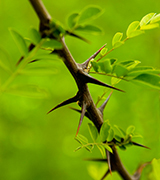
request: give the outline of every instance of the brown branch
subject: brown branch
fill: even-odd
[[[40,22],[45,23],[43,24],[49,23],[49,22],[51,19],[51,17],[47,10],[43,4],[41,0],[29,0],[33,7],[36,12],[37,16],[38,15]]]
[[[99,131],[101,126],[103,123],[103,118],[102,114],[98,108],[97,109],[90,94],[87,84],[88,83],[84,81],[85,74],[86,74],[76,61],[75,61],[70,52],[66,44],[65,43],[64,37],[60,39],[63,47],[61,50],[57,50],[56,53],[62,58],[64,63],[74,78],[78,87],[79,91],[79,97],[78,101],[80,106],[85,102],[86,106],[86,110],[91,120],[95,125]],[[112,149],[114,154],[110,153],[110,163],[112,171],[114,171],[118,172],[121,177],[125,180],[137,180],[131,176],[125,168],[122,163],[120,159],[117,151],[115,147],[113,145]],[[41,0],[29,0],[38,16],[41,24],[44,26],[48,23],[48,25],[51,18],[50,14],[48,13]],[[107,172],[104,176],[104,177],[108,174],[108,170]],[[85,113],[85,111],[83,111],[83,116]],[[84,76],[81,75],[83,74]]]

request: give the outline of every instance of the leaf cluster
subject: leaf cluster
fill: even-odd
[[[96,147],[98,148],[103,158],[104,158],[106,153],[105,150],[106,149],[110,152],[112,153],[112,146],[116,146],[123,150],[127,150],[125,149],[129,146],[135,145],[143,147],[146,147],[137,143],[133,142],[133,138],[142,137],[142,136],[136,133],[135,132],[135,127],[133,126],[132,125],[127,128],[126,131],[122,130],[120,127],[116,126],[117,125],[111,126],[111,125],[107,119],[102,125],[99,134],[97,129],[93,124],[89,123],[88,125],[89,133],[93,142],[89,142],[87,138],[87,137],[84,136],[80,134],[77,136],[75,138],[76,141],[81,144],[75,151],[79,150],[83,148],[87,149],[90,152],[92,152],[93,148]]]

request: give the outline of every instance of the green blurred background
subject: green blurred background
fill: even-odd
[[[85,179],[89,180],[96,176],[102,177],[103,173],[107,170],[107,164],[94,163],[83,161],[84,158],[93,157],[101,157],[101,154],[96,149],[92,153],[82,150],[78,152],[73,151],[78,145],[74,139],[80,115],[66,107],[57,110],[46,116],[46,112],[62,101],[76,94],[77,88],[73,79],[69,72],[61,61],[55,58],[53,65],[54,74],[50,75],[25,75],[16,78],[14,82],[36,84],[43,88],[48,92],[46,98],[31,98],[22,96],[14,95],[8,93],[1,95],[0,103],[0,180],[65,180]],[[160,159],[160,134],[159,130],[160,124],[160,95],[158,90],[138,86],[132,83],[122,82],[118,87],[126,91],[126,93],[114,92],[105,112],[105,119],[109,119],[112,125],[116,124],[124,129],[131,125],[136,125],[136,132],[143,134],[143,139],[137,139],[137,141],[151,147],[151,150],[135,147],[128,148],[127,151],[118,150],[122,160],[129,172],[133,174],[135,170],[141,163],[149,161],[155,157]],[[43,1],[51,16],[65,24],[67,16],[73,12],[78,12],[86,6],[92,4],[100,6],[105,10],[103,15],[93,22],[103,28],[105,34],[98,36],[84,35],[91,40],[92,44],[87,44],[77,39],[67,36],[66,41],[76,61],[80,63],[84,61],[104,44],[107,43],[108,48],[110,48],[113,35],[117,32],[125,32],[129,24],[135,20],[139,20],[148,13],[153,12],[160,13],[160,2],[156,0],[149,1],[143,0],[135,0],[131,1],[123,0],[105,0],[99,1],[93,0],[79,1],[81,0],[55,1],[45,0]],[[0,46],[8,51],[12,59],[12,64],[15,64],[20,57],[20,54],[8,30],[11,27],[15,29],[26,38],[30,27],[38,28],[38,19],[29,2],[30,1],[22,1],[0,0]],[[109,54],[109,57],[117,58],[121,61],[131,59],[140,60],[142,65],[152,66],[160,68],[160,28],[148,31],[142,35],[128,41],[121,47]],[[94,100],[103,93],[104,88],[93,85],[89,85],[90,90]],[[80,129],[80,133],[89,137],[87,124],[89,120],[85,118]],[[146,168],[143,172],[142,179],[146,180],[150,168]],[[97,76],[97,78],[110,83],[110,78]],[[117,180],[121,179],[113,172],[113,176],[106,178]],[[78,107],[74,103],[71,107]]]

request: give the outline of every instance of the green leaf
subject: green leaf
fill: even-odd
[[[110,128],[108,137],[107,138],[107,142],[109,142],[113,140],[114,136],[114,130],[111,128]]]
[[[119,47],[123,45],[125,43],[122,41],[118,41],[120,42],[115,43],[114,48],[113,46],[114,49]]]
[[[121,38],[122,40],[123,34],[124,33],[117,32],[114,36],[112,40],[112,44],[113,48],[119,47],[120,45],[121,43],[121,45],[124,44],[124,41],[122,44]]]
[[[8,73],[10,74],[12,71],[10,65],[11,61],[10,63],[10,56],[9,55],[4,49],[0,48],[0,67]],[[2,74],[1,75],[2,77]]]
[[[128,80],[131,80],[138,76],[142,74],[158,74],[156,75],[160,74],[160,70],[156,70],[151,67],[141,67],[133,69],[132,70],[132,71],[128,73],[126,77],[127,77]]]
[[[41,35],[40,34],[36,29],[32,28],[31,27],[29,34],[30,38],[32,42],[32,43],[36,45],[37,44],[41,41]]]
[[[97,129],[93,124],[89,123],[88,124],[89,132],[93,141],[96,141],[98,137],[98,130]]]
[[[9,88],[7,88],[6,92],[12,94],[20,96],[28,97],[33,98],[40,98],[38,99],[46,98],[47,96],[47,92],[43,89],[42,89],[35,85],[14,85]]]
[[[127,37],[130,38],[135,36],[132,36],[132,33],[136,31],[137,31],[138,27],[139,27],[140,23],[139,21],[133,21],[128,27],[126,33]]]
[[[140,63],[142,63],[140,61],[136,60],[129,60],[125,61],[119,63],[127,68],[128,71],[129,69],[129,71],[133,69]]]
[[[126,147],[123,145],[118,147],[122,150],[126,150]]]
[[[45,49],[53,51],[55,49],[61,49],[62,48],[62,44],[58,41],[53,39],[45,39],[47,40],[43,43],[42,48],[46,48]]]
[[[92,152],[93,146],[91,145],[83,147],[87,150],[87,151]],[[90,146],[92,147],[89,147]]]
[[[150,179],[153,180],[154,179],[155,180],[159,180],[160,178],[160,172],[159,174],[160,166],[160,159],[156,159],[154,158],[151,163],[152,167],[152,171],[149,176]]]
[[[83,143],[81,144],[86,143],[87,144],[88,143],[88,139],[84,136],[80,134],[79,134],[74,138],[77,140],[79,140],[79,142]]]
[[[134,132],[135,128],[135,126],[129,126],[126,131],[127,134],[132,134]]]
[[[110,73],[112,71],[112,67],[111,64],[110,59],[106,59],[106,60],[99,62],[98,64],[103,72],[108,73]]]
[[[103,158],[105,158],[105,153],[106,155],[105,148],[101,145],[96,144],[96,145],[100,152]]]
[[[159,24],[158,23],[154,23],[154,24],[143,25],[140,29],[143,30],[147,30],[157,28],[159,27]]]
[[[28,49],[25,41],[23,37],[16,31],[12,29],[10,29],[10,32],[19,50],[22,56],[27,56],[28,54]]]
[[[96,71],[94,72],[98,72],[99,67],[97,62],[93,61],[91,61],[91,65],[92,65],[94,70]]]
[[[151,23],[155,23],[159,21],[160,21],[160,13],[158,14],[153,17],[152,18],[150,22]]]
[[[118,59],[110,59],[111,65],[113,65],[117,60]]]
[[[78,23],[82,23],[90,19],[97,18],[101,13],[102,11],[103,10],[98,7],[94,6],[88,6],[90,7],[86,7],[80,14],[79,20]]]
[[[140,27],[147,25],[156,14],[154,13],[150,13],[146,15],[141,19],[140,23]]]
[[[121,142],[121,137],[117,135],[116,135],[113,137],[117,140],[115,141]]]
[[[140,35],[146,32],[142,31],[143,30],[137,30],[132,32],[131,32],[129,36],[128,37],[128,38],[132,38]]]
[[[107,53],[108,50],[109,49],[104,47],[100,52],[100,55],[103,56]]]
[[[105,143],[102,143],[102,144],[106,150],[107,149],[109,152],[113,153],[113,151],[111,147]]]
[[[125,137],[126,135],[126,134],[121,128],[116,125],[114,125],[115,128],[120,136],[121,137]]]
[[[160,89],[160,76],[159,75],[151,74],[147,74],[143,73],[145,74],[141,74],[133,79],[135,81],[137,81],[144,84],[149,86],[153,88]]]
[[[108,121],[104,121],[104,122],[101,127],[100,132],[100,138],[101,142],[102,142],[106,141],[109,135],[109,131],[111,127],[112,126],[110,126]]]
[[[78,31],[82,31],[94,34],[101,34],[102,32],[102,30],[100,28],[93,25],[80,25],[76,27],[75,30]]]
[[[67,20],[68,24],[68,25],[71,29],[74,28],[75,24],[76,26],[77,20],[77,19],[79,15],[78,13],[75,13],[71,14],[68,18],[68,22]]]
[[[127,75],[128,71],[128,69],[120,64],[116,65],[114,68],[114,73],[118,76],[116,77],[121,77]]]

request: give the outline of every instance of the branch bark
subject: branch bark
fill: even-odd
[[[82,68],[74,59],[71,54],[66,44],[65,43],[64,37],[60,39],[63,46],[62,50],[57,50],[58,55],[62,58],[64,63],[74,78],[78,87],[79,91],[78,92],[79,98],[79,102],[80,106],[85,103],[85,107],[86,105],[87,112],[91,120],[95,125],[99,131],[101,126],[103,123],[103,116],[99,109],[95,106],[87,85],[87,82],[85,82],[85,73]],[[112,147],[113,153],[112,155],[110,152],[110,159],[111,167],[112,171],[114,171],[118,172],[121,177],[125,180],[137,180],[140,178],[135,179],[135,177],[131,176],[125,168],[122,163],[120,159],[116,148],[114,146]],[[43,4],[41,0],[29,0],[39,18],[41,24],[44,26],[51,20],[51,16],[50,15]],[[106,174],[107,176],[108,172],[108,170]]]

